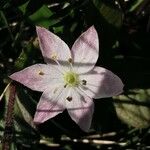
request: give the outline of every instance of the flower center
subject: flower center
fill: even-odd
[[[64,74],[64,78],[65,84],[66,84],[70,86],[74,86],[78,85],[79,81],[79,79],[78,74],[77,74],[73,72],[67,72]]]

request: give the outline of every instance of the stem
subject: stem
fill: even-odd
[[[10,34],[10,36],[12,40],[13,41],[14,41],[14,37],[12,33],[7,20],[3,11],[0,11],[2,19],[3,19],[6,26]]]
[[[9,87],[11,83],[10,81],[5,88],[0,96],[0,101],[1,101],[5,93]]]
[[[13,113],[15,101],[16,89],[16,88],[14,84],[12,83],[9,88],[10,88],[10,93],[8,101],[7,110],[5,121],[5,128],[3,137],[2,146],[2,150],[9,150],[11,145],[13,136],[12,132],[13,126],[13,116],[14,118]]]
[[[126,13],[126,9],[125,4],[123,0],[117,0],[121,9],[124,14]]]

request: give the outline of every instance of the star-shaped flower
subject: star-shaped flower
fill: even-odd
[[[93,25],[77,39],[70,50],[66,43],[57,36],[51,32],[44,28],[40,27],[36,27],[39,43],[44,59],[47,64],[37,64],[33,65],[11,75],[10,78],[21,83],[31,89],[37,91],[43,92],[43,93],[37,106],[37,109],[34,118],[34,122],[38,123],[42,123],[47,120],[53,117],[67,109],[68,113],[74,122],[75,121],[83,131],[88,131],[91,124],[94,108],[94,104],[92,98],[98,99],[101,98],[114,96],[120,94],[123,90],[123,84],[120,78],[107,69],[101,67],[95,66],[99,55],[99,41],[97,33]]]

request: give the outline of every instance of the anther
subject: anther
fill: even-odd
[[[70,102],[71,100],[72,102],[72,97],[68,96],[66,99]]]
[[[67,84],[65,84],[64,87],[65,89],[67,86]]]
[[[57,58],[57,53],[54,52],[51,56],[51,59],[56,60]]]
[[[39,74],[40,75],[44,75],[44,72],[40,71]]]
[[[86,85],[87,83],[87,81],[86,80],[82,80],[82,85]]]
[[[72,58],[69,58],[68,61],[70,63],[72,63]]]

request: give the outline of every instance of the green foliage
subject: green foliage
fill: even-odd
[[[117,27],[115,28],[120,28],[122,24],[123,16],[123,14],[119,8],[117,8],[117,6],[112,2],[110,2],[102,0],[103,1],[99,0],[93,0],[93,2],[95,6],[98,10],[99,11],[101,16],[103,17],[106,22],[112,26]]]
[[[19,7],[20,9],[23,13],[29,20],[31,23],[37,25],[42,26],[46,28],[47,28],[55,22],[55,19],[53,22],[49,19],[52,14],[53,14],[50,10],[46,5],[42,5],[42,7],[39,2],[39,4],[36,9],[35,9],[34,5],[35,1],[30,1],[24,4]]]
[[[144,128],[149,127],[150,121],[150,89],[132,89],[134,90],[129,90],[129,94],[125,95],[121,95],[117,97],[114,98],[115,106],[118,117],[126,123],[131,126],[138,128]]]
[[[32,56],[33,52],[32,52],[34,48],[33,47],[32,43],[30,43],[27,45],[28,46],[24,48],[20,54],[20,55],[15,62],[15,67],[19,70],[23,69],[24,67],[28,65],[29,61],[29,59],[32,59]]]
[[[133,10],[137,9],[137,7],[141,5],[142,2],[143,4],[143,0],[135,0],[133,4],[132,6],[131,4],[131,9],[130,7],[129,11],[135,11]]]

